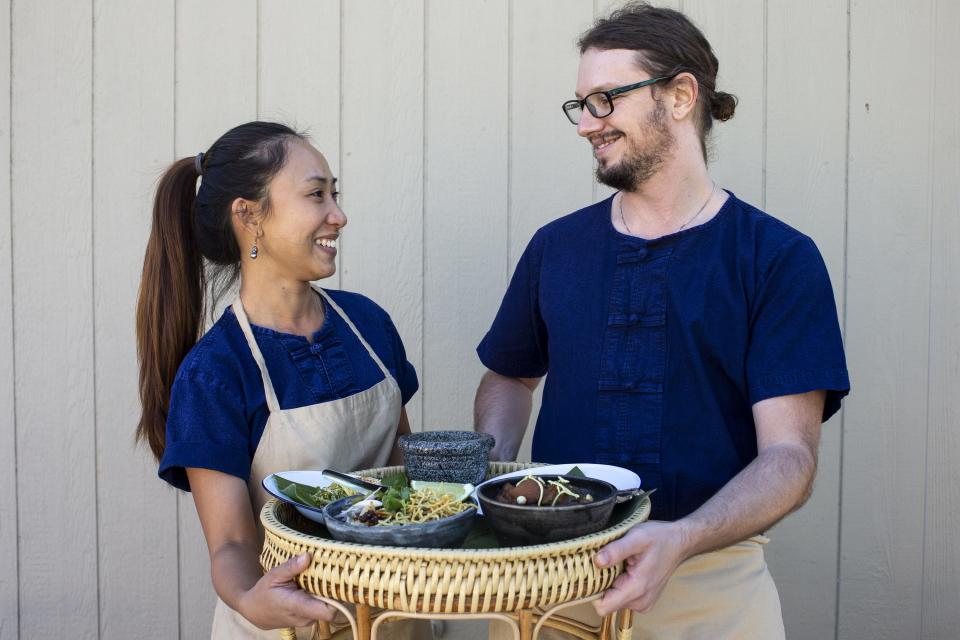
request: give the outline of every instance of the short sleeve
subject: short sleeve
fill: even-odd
[[[476,349],[482,363],[493,372],[510,377],[540,377],[546,374],[549,362],[546,326],[541,315],[539,301],[539,279],[543,250],[543,230],[534,236],[522,255],[491,327]]]
[[[166,446],[158,472],[161,478],[178,488],[189,491],[186,468],[205,468],[219,471],[248,480],[252,461],[249,423],[244,413],[244,405],[240,390],[232,390],[225,385],[201,372],[194,371],[177,375],[172,390],[166,430]]]
[[[823,390],[827,391],[823,421],[839,410],[841,401],[850,388],[837,312],[829,277],[823,260],[813,241],[803,235],[786,242],[764,268],[753,306],[747,361],[748,386],[751,404],[773,397]]]
[[[386,365],[392,369],[401,392],[402,402],[405,406],[419,389],[418,377],[414,366],[407,359],[405,349],[401,338],[389,315],[384,311],[385,329],[393,358],[391,363]]]

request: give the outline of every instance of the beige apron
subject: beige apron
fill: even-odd
[[[262,354],[257,344],[239,297],[232,307],[262,376],[269,416],[254,456],[248,485],[253,509],[259,530],[259,512],[269,496],[261,485],[262,478],[272,473],[287,470],[334,468],[343,471],[384,466],[391,452],[402,408],[401,392],[394,378],[348,317],[325,291],[316,287],[318,292],[350,328],[384,375],[384,380],[366,390],[341,399],[285,410],[281,409]],[[278,640],[278,631],[261,631],[217,598],[211,640]],[[384,638],[430,638],[422,633],[414,635],[399,628],[410,624],[398,625],[396,631],[385,629]],[[312,628],[298,629],[298,638],[311,638]]]
[[[632,640],[783,640],[785,636],[778,593],[765,563],[762,545],[767,543],[767,537],[758,536],[723,549],[695,556],[679,566],[651,611],[634,615]],[[600,620],[591,603],[564,610],[561,614],[593,626],[599,626]],[[513,637],[504,623],[491,623],[490,640]],[[574,637],[551,629],[544,629],[539,635],[539,640],[568,639]]]

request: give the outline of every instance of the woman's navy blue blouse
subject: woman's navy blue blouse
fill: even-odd
[[[810,238],[731,195],[718,214],[702,225],[650,241],[618,233],[611,224],[611,198],[554,221],[537,232],[522,255],[495,320],[477,350],[483,365],[498,374],[514,377],[547,377],[533,441],[533,460],[553,463],[590,461],[628,467],[640,475],[645,489],[657,488],[652,517],[668,521],[683,517],[699,507],[758,455],[752,405],[767,398],[827,389],[823,420],[835,413],[850,388],[834,297],[822,257]]]
[[[188,354],[180,366],[173,385],[167,421],[166,447],[159,469],[159,476],[179,489],[190,490],[185,469],[191,467],[217,470],[248,480],[252,461],[269,414],[261,374],[233,310],[230,306]],[[281,409],[290,409],[343,398],[368,389],[383,380],[383,373],[342,318],[324,301],[326,314],[323,326],[314,334],[312,343],[303,337],[252,325],[252,330],[271,377]],[[404,404],[418,391],[418,379],[414,368],[407,360],[403,344],[388,314],[371,300],[357,293],[331,290],[326,292],[341,307],[398,382]]]

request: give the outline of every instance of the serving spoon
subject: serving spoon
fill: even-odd
[[[333,470],[329,469],[322,469],[321,474],[325,476],[338,481],[338,482],[362,489],[369,492],[373,492],[382,490],[386,492],[389,488],[381,484],[368,481]]]

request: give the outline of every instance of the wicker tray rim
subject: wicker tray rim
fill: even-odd
[[[622,536],[625,531],[647,519],[652,505],[648,497],[642,497],[643,503],[629,516],[617,524],[594,533],[568,540],[536,545],[505,547],[490,549],[446,549],[371,545],[333,540],[301,532],[281,522],[275,512],[286,504],[275,498],[270,499],[261,510],[260,519],[266,531],[288,542],[334,551],[375,555],[380,558],[422,559],[452,561],[492,561],[519,560],[537,557],[544,557],[600,547]],[[515,470],[542,466],[542,463],[499,463],[500,467]],[[399,470],[403,467],[384,467],[364,470],[363,473],[373,475]]]

